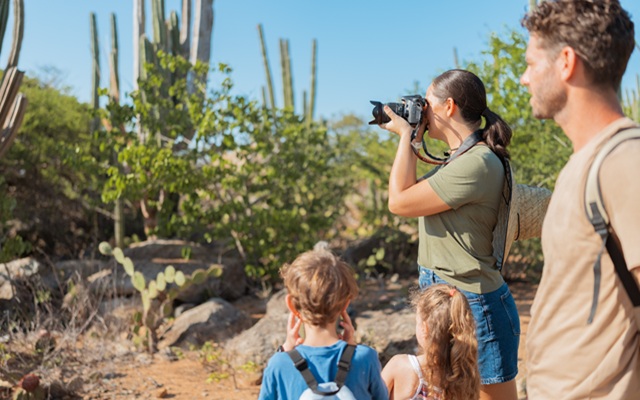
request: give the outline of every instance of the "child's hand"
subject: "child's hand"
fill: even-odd
[[[355,340],[355,329],[349,316],[345,308],[341,315],[343,321],[340,321],[340,325],[344,330],[342,334],[338,336],[343,340],[349,344],[353,345],[357,344]]]
[[[288,318],[287,330],[287,334],[285,342],[282,347],[283,347],[284,351],[289,351],[298,345],[303,343],[303,339],[300,337],[299,332],[301,327],[302,321],[301,319],[295,317],[295,316],[291,311]]]

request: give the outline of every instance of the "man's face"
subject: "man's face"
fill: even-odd
[[[531,34],[526,53],[526,59],[527,67],[520,80],[523,85],[528,87],[531,95],[530,102],[534,117],[541,119],[553,119],[564,107],[566,103],[567,97],[562,87],[562,83],[559,75],[557,54],[552,55],[550,51],[541,47],[541,41],[536,35]]]

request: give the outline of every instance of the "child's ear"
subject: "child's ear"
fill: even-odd
[[[293,303],[292,298],[290,294],[287,294],[285,300],[288,308],[295,316],[299,318],[299,314],[295,307]]]
[[[346,310],[350,304],[350,300],[348,301],[347,301],[342,311],[342,313],[346,312]]]

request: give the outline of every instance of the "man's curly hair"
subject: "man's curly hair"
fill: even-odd
[[[634,25],[629,15],[621,6],[618,0],[548,0],[541,3],[523,18],[522,25],[532,34],[541,40],[542,45],[554,55],[565,46],[572,47],[585,65],[587,73],[595,85],[618,89],[634,46]]]

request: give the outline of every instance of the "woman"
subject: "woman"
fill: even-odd
[[[507,124],[487,107],[485,88],[481,80],[470,72],[462,70],[450,70],[437,77],[428,88],[422,121],[412,142],[412,127],[385,105],[384,111],[392,120],[380,126],[397,134],[401,137],[391,172],[389,184],[389,208],[392,213],[407,217],[419,217],[419,282],[422,289],[438,283],[447,283],[454,286],[467,297],[475,318],[478,343],[478,358],[481,381],[480,399],[516,399],[517,354],[519,341],[520,324],[514,300],[496,265],[497,261],[493,254],[492,237],[497,218],[505,175],[503,161],[508,159],[507,147],[512,133]],[[449,146],[451,155],[448,162],[437,167],[420,180],[416,179],[417,157],[413,150],[419,147],[426,129],[431,138],[441,140]],[[486,124],[481,129],[483,116]]]

